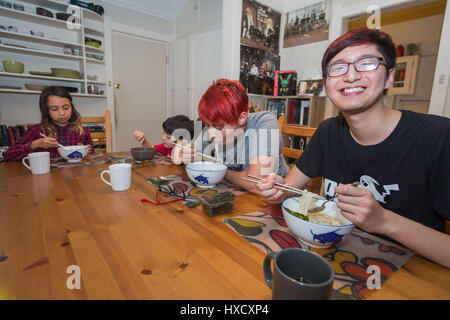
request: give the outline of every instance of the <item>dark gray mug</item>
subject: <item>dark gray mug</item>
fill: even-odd
[[[313,252],[297,248],[288,248],[280,251],[271,253],[266,255],[263,266],[265,278],[269,286],[272,290],[272,299],[277,300],[323,300],[332,298],[332,290],[334,275],[334,271],[330,264],[322,257]],[[273,274],[271,267],[271,260],[274,260],[274,268]]]

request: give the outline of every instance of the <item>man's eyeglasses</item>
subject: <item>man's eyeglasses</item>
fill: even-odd
[[[372,56],[374,57],[365,57],[352,62],[341,62],[333,64],[327,67],[328,76],[333,77],[337,77],[343,75],[347,73],[349,69],[349,65],[352,64],[357,72],[364,72],[373,71],[377,69],[380,64],[387,66],[383,61],[382,63],[383,57],[378,57]]]
[[[143,202],[149,203],[155,205],[161,205],[176,202],[185,200],[186,196],[184,190],[180,189],[181,188],[172,187],[169,185],[164,185],[160,184],[157,191],[156,192],[156,198],[155,196],[156,203],[144,198],[140,200],[142,201],[141,202],[145,203]],[[174,198],[174,199],[169,201],[161,202],[158,197],[158,192],[160,192],[168,195]]]

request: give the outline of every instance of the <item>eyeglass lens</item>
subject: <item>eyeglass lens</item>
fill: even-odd
[[[353,64],[356,71],[359,72],[363,72],[372,71],[378,68],[379,65],[382,58],[374,57],[368,57],[353,62],[347,63],[339,63],[328,66],[328,73],[330,77],[339,76],[348,73],[350,63]]]

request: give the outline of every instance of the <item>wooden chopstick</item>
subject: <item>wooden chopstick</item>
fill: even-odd
[[[294,190],[279,186],[280,185],[275,185],[274,188],[290,192],[299,194],[303,194],[304,192],[298,189]],[[258,183],[260,181],[250,179],[243,177],[242,177],[239,179],[246,181],[254,183]]]
[[[196,153],[204,157],[208,158],[217,162],[219,162],[227,166],[228,168],[228,165],[221,160],[217,158],[210,156],[207,155],[200,152],[196,150],[194,150]],[[175,146],[179,147],[185,150],[188,150],[185,146],[179,145],[171,141],[170,142],[171,144]]]
[[[57,142],[59,146],[67,151],[70,151],[70,149],[65,146],[64,146],[58,142]],[[49,138],[48,137],[44,135],[44,134],[40,132],[40,135],[45,138]]]
[[[277,183],[276,182],[274,188],[280,189],[286,191],[287,191],[298,194],[302,194],[306,193],[305,191],[289,186]],[[263,178],[255,176],[248,174],[248,176],[257,180],[262,180]],[[258,183],[258,181],[256,181],[242,177],[243,180],[255,183]],[[322,200],[325,198],[318,196],[311,196],[314,198]]]

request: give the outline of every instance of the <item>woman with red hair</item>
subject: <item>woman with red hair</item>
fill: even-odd
[[[450,264],[450,249],[450,236],[444,233],[445,222],[450,219],[450,119],[442,117],[392,109],[384,103],[385,93],[393,82],[396,57],[395,45],[388,34],[374,29],[363,28],[345,33],[330,45],[323,56],[322,67],[326,94],[336,107],[341,111],[342,115],[326,120],[321,123],[293,169],[285,178],[274,175],[269,176],[257,185],[263,198],[275,204],[292,195],[274,188],[274,182],[286,183],[302,190],[310,179],[319,176],[324,177],[324,194],[330,197],[337,194],[337,205],[343,215],[363,230],[392,239],[408,247],[415,252],[449,268]],[[351,186],[355,181],[359,182],[359,187]]]
[[[280,130],[276,117],[269,112],[248,113],[248,97],[244,88],[240,82],[226,79],[218,79],[206,91],[199,102],[198,111],[200,119],[205,125],[204,134],[194,144],[197,150],[201,150],[205,153],[213,154],[227,164],[229,168],[226,175],[227,180],[252,192],[259,192],[253,183],[247,182],[239,178],[245,177],[249,174],[264,177],[271,173],[275,173],[283,177],[288,173],[289,169],[281,153],[282,141]],[[184,164],[192,161],[195,154],[192,147],[191,152],[183,152],[182,156]],[[199,159],[194,157],[195,161]]]

